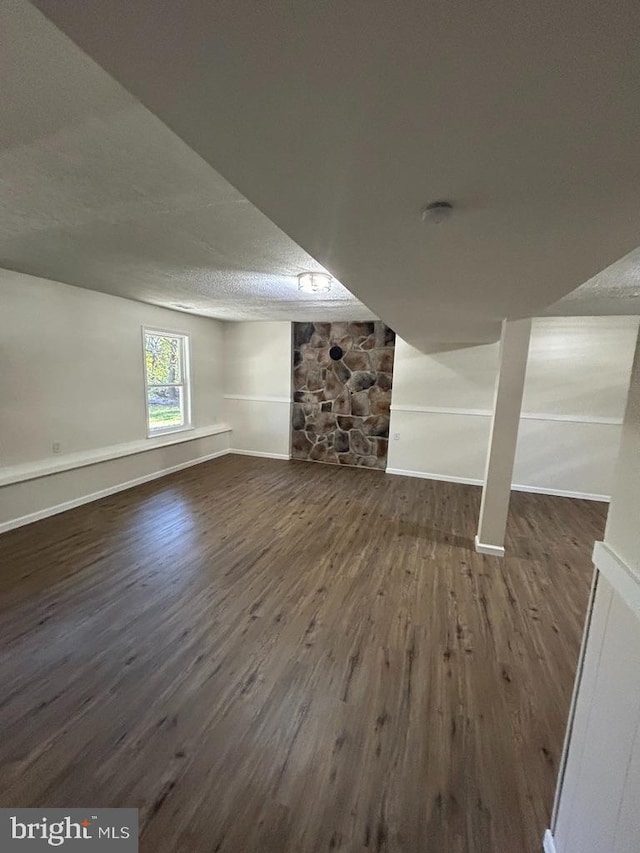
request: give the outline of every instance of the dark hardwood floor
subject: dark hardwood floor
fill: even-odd
[[[0,806],[139,806],[144,853],[306,853],[335,850],[365,853],[527,853],[538,850],[549,817],[591,575],[590,549],[603,532],[604,505],[515,492],[504,560],[479,556],[472,549],[481,491],[476,488],[302,462],[283,462],[231,455],[0,536],[1,745]]]

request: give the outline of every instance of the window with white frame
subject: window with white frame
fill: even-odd
[[[147,429],[150,436],[186,428],[190,426],[189,338],[184,334],[144,328],[143,333]]]

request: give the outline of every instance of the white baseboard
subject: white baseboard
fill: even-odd
[[[557,853],[555,844],[553,836],[550,829],[546,829],[543,840],[543,847],[544,853]]]
[[[501,546],[491,545],[479,542],[478,536],[476,535],[474,540],[476,552],[481,554],[498,557],[503,557],[505,554],[505,548]]]
[[[609,503],[611,499],[609,495],[600,494],[558,489],[516,484],[512,484],[512,490],[516,491],[562,497],[566,497],[574,499],[586,500]]]
[[[517,484],[512,484],[511,489],[517,491],[586,500],[609,502],[611,496],[601,494],[581,492]],[[452,475],[444,475],[406,469],[387,468],[385,473],[460,484],[479,486],[484,486],[484,481],[480,479],[460,477]]]
[[[394,475],[406,476],[431,480],[461,484],[483,486],[483,480],[479,479],[466,478],[449,475],[442,475],[405,469],[387,468],[386,473]]]
[[[230,454],[241,455],[265,458],[286,460],[290,460],[291,458],[289,454],[283,454],[267,452],[238,449],[233,448],[228,451]]]
[[[43,519],[134,487],[153,480],[158,479],[173,473],[228,454],[229,450],[225,448],[170,467],[146,474],[137,478],[76,498],[0,524],[0,534],[8,531]]]

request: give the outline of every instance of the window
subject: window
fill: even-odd
[[[148,435],[150,436],[190,427],[190,404],[188,336],[183,334],[143,329],[147,423]]]

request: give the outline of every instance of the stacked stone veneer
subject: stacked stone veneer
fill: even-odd
[[[395,344],[395,333],[381,322],[338,322],[334,323],[294,323],[293,367],[292,458],[381,469],[386,467],[389,432],[389,417]]]

